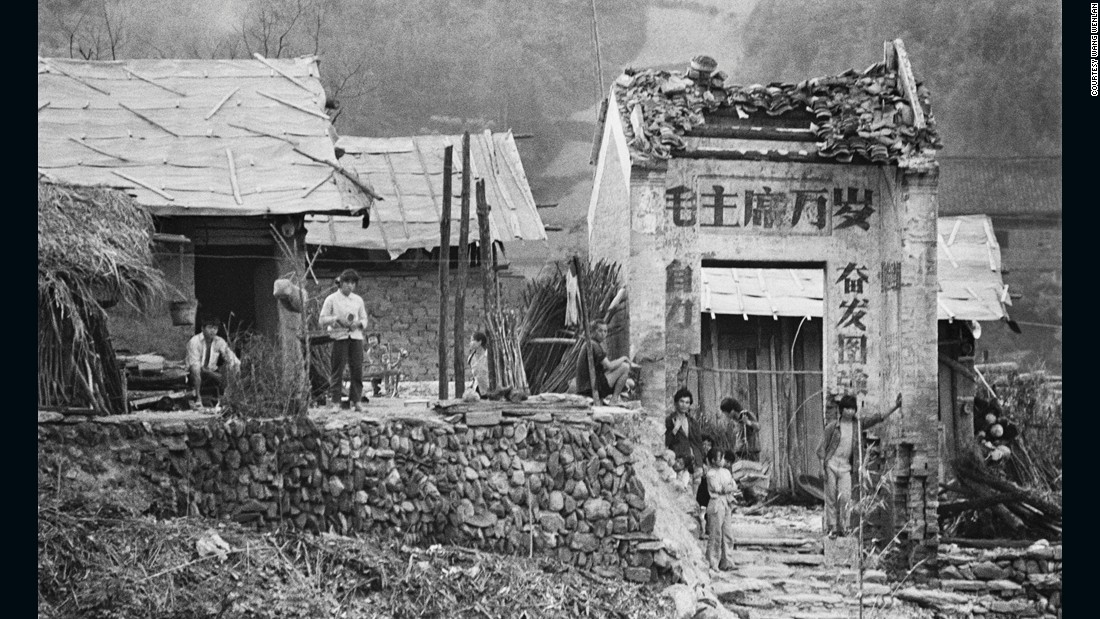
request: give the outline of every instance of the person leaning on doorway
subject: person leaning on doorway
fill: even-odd
[[[887,411],[857,414],[857,401],[854,395],[844,395],[838,403],[839,415],[825,427],[823,439],[818,448],[817,455],[823,461],[825,472],[825,532],[831,537],[847,535],[851,522],[852,477],[858,479],[860,462],[857,457],[857,442],[862,440],[861,432],[880,423],[902,406],[902,394],[898,393],[894,407]]]

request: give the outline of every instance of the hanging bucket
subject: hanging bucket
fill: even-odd
[[[193,301],[173,301],[170,305],[170,312],[173,325],[178,326],[195,325],[195,320],[197,307],[197,303]]]

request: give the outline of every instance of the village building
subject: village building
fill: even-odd
[[[983,338],[980,362],[1020,361],[1019,351],[1032,352],[1032,360],[1044,363],[1047,370],[1061,373],[1061,321],[1060,317],[1062,268],[1062,160],[1060,156],[1042,157],[1038,156],[989,158],[977,156],[940,157],[939,211],[941,215],[965,215],[984,214],[990,217],[1004,261],[1004,280],[1014,301],[1011,317],[1018,325],[1019,334],[1003,326],[989,329]]]
[[[38,58],[38,163],[40,178],[82,186],[98,186],[123,190],[155,217],[154,260],[169,286],[166,298],[145,313],[112,308],[109,324],[116,348],[182,358],[185,341],[197,330],[196,315],[217,317],[233,332],[253,331],[282,341],[286,352],[297,351],[300,316],[272,298],[274,281],[302,273],[306,213],[361,215],[369,210],[374,192],[337,163],[332,129],[316,58],[243,60],[129,60],[106,62]]]
[[[885,43],[883,61],[866,69],[789,84],[743,87],[726,85],[712,58],[696,57],[687,73],[629,69],[614,82],[599,138],[595,182],[588,213],[590,257],[622,263],[630,307],[614,327],[610,355],[629,354],[641,365],[640,396],[647,410],[667,410],[673,391],[682,385],[697,390],[697,405],[714,411],[721,396],[740,397],[758,413],[775,484],[789,489],[823,473],[814,452],[821,436],[827,394],[853,394],[869,409],[888,409],[898,392],[904,394],[904,408],[877,430],[882,455],[893,474],[893,496],[879,524],[919,541],[937,535],[936,492],[942,478],[944,427],[956,425],[955,388],[942,398],[949,410],[940,411],[939,320],[945,319],[944,334],[964,343],[965,321],[1001,318],[1003,295],[995,240],[985,241],[988,222],[961,221],[948,258],[936,244],[946,222],[937,222],[937,137],[926,90],[918,83],[900,40]],[[937,279],[938,263],[959,261],[965,247],[982,252],[983,266],[996,277],[957,284]],[[954,350],[956,359],[974,354],[971,348]]]
[[[345,268],[355,268],[362,278],[358,290],[365,298],[370,319],[369,332],[378,333],[386,347],[409,352],[400,367],[405,380],[431,381],[438,377],[439,307],[439,265],[445,148],[452,146],[452,189],[449,251],[451,258],[450,291],[456,290],[458,250],[461,218],[462,135],[426,135],[406,137],[369,137],[341,136],[335,145],[342,165],[353,171],[383,198],[373,205],[367,227],[361,217],[322,215],[307,217],[305,239],[312,252],[319,250],[312,269],[317,279],[310,282],[312,298],[322,298],[331,291],[333,278]],[[490,209],[489,229],[492,239],[495,268],[504,275],[507,248],[526,242],[546,242],[546,236],[512,132],[481,132],[470,135],[471,203],[469,221],[470,262],[466,277],[465,314],[466,342],[475,330],[484,330],[486,317],[482,293],[483,277],[477,246],[481,243],[473,186],[477,179],[485,180],[485,197]],[[496,277],[505,306],[522,292],[521,279]],[[453,341],[448,337],[448,358],[453,358]]]

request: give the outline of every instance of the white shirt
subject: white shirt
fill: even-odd
[[[210,353],[208,361],[204,369],[212,371],[217,371],[219,359],[224,355],[227,363],[231,368],[239,365],[239,360],[224,339],[216,335],[210,343]],[[207,345],[203,332],[192,337],[187,343],[187,368],[202,367]]]
[[[731,472],[727,469],[723,467],[721,468],[709,468],[706,472],[706,476],[708,487],[708,491],[714,494],[719,494],[723,495],[728,494],[734,490],[734,485]]]
[[[367,314],[363,299],[353,292],[347,295],[338,290],[325,298],[319,317],[319,325],[328,328],[329,335],[334,340],[352,339],[357,340],[364,340],[364,334],[363,330],[367,325]],[[337,324],[335,320],[340,319],[350,323],[349,316],[361,323],[358,329],[350,330]]]
[[[839,435],[840,437],[836,452],[832,456],[829,461],[829,465],[836,473],[847,473],[851,471],[851,464],[850,462],[854,440],[854,422],[850,422],[842,420],[839,424]]]

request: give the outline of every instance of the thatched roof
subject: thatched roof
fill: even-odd
[[[106,325],[105,305],[122,302],[141,307],[165,287],[161,273],[153,267],[151,248],[152,216],[122,191],[91,187],[76,187],[43,181],[40,175],[38,199],[38,340],[38,389],[40,406],[86,407],[119,413],[124,411],[121,374],[113,361],[114,355]]]
[[[153,224],[151,215],[124,192],[118,190],[51,183],[40,180],[38,190],[38,271],[39,293],[49,293],[59,301],[70,293],[85,300],[120,301],[140,306],[154,293],[163,289],[163,278],[153,266],[151,239]]]

